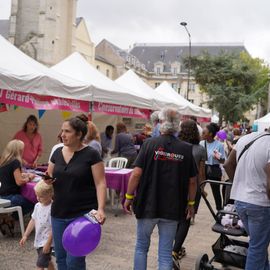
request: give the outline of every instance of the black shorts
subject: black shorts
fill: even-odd
[[[37,261],[36,266],[40,268],[48,268],[49,263],[51,260],[51,255],[52,247],[49,252],[49,253],[44,254],[43,251],[43,247],[41,247],[37,249],[38,257]]]

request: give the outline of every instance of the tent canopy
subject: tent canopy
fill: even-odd
[[[113,81],[104,75],[95,68],[84,59],[84,57],[77,52],[75,52],[51,68],[54,70],[62,74],[83,82],[91,86],[92,101],[103,102],[112,104],[132,106],[134,107],[152,109],[152,101],[142,96],[138,96],[130,92],[129,90]]]
[[[270,126],[270,113],[269,113],[263,117],[258,119],[254,121],[254,125],[255,123],[258,127],[258,132],[263,132],[264,130],[269,128]]]
[[[174,101],[179,107],[179,111],[183,114],[209,118],[212,115],[211,110],[200,107],[196,105],[195,105],[187,100],[179,94],[170,86],[168,82],[165,81],[154,90],[156,91],[165,98],[165,96]]]
[[[79,100],[91,100],[91,88],[86,84],[62,75],[44,66],[25,54],[0,35],[0,88],[3,89],[37,94],[41,95],[68,98],[75,98]]]
[[[131,70],[129,70],[117,79],[114,81],[116,82],[122,86],[128,88],[133,93],[138,96],[146,98],[153,101],[153,109],[160,109],[165,106],[169,106],[176,107],[177,103],[176,105],[173,100],[172,100],[166,96],[166,97],[163,96],[158,93],[147,84],[136,74]]]

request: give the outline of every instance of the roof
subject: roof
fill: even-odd
[[[80,17],[76,18],[76,27],[78,27],[78,26],[81,22],[83,19],[83,17]]]
[[[0,35],[1,35],[5,38],[7,39],[9,36],[9,20],[0,20]]]
[[[182,63],[184,57],[188,56],[189,48],[188,44],[151,44],[143,43],[141,44],[135,44],[133,48],[131,49],[130,53],[140,60],[139,61],[145,65],[146,69],[150,72],[154,72],[154,64],[160,61],[165,64],[164,68],[164,72],[170,72],[171,67],[170,67],[173,62],[178,62]],[[199,43],[197,44],[192,44],[191,51],[191,56],[196,56],[201,54],[206,51],[211,55],[218,55],[221,51],[228,52],[232,52],[239,53],[243,51],[247,51],[244,44],[234,43],[217,43],[207,44]]]
[[[141,66],[142,64],[137,57],[133,55],[127,50],[122,49],[115,45],[109,41],[105,39],[104,39],[96,46],[98,47],[101,43],[105,43],[111,47],[114,52],[127,62],[131,63],[135,65],[136,64],[137,66]],[[132,60],[133,58],[133,62]]]
[[[103,57],[99,55],[95,55],[95,59],[104,63],[108,64],[112,66],[113,66],[115,65]]]

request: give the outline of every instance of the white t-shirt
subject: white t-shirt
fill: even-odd
[[[32,214],[32,219],[34,219],[35,223],[35,234],[34,247],[37,248],[43,247],[46,243],[51,232],[51,204],[45,206],[38,202],[35,206],[34,210]]]
[[[232,188],[231,193],[231,198],[235,200],[253,204],[256,205],[270,207],[270,200],[268,199],[266,191],[267,187],[267,176],[264,170],[265,166],[270,162],[270,135],[261,138],[254,142],[249,148],[242,156],[237,165]],[[245,136],[241,137],[237,143],[234,148],[237,154],[236,156],[237,161],[242,151],[247,144],[252,141],[257,137],[261,136],[264,133],[252,133]]]
[[[59,147],[63,147],[65,145],[63,143],[59,143],[55,145],[54,145],[51,150],[51,153],[50,153],[48,162],[50,162],[50,160],[55,150],[59,148]]]

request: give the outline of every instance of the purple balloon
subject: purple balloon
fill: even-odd
[[[227,134],[224,130],[221,130],[217,133],[217,137],[221,139],[222,140],[226,140],[227,138]]]
[[[62,240],[63,246],[67,252],[73,256],[78,257],[85,256],[93,251],[98,245],[100,241],[101,235],[101,227],[99,223],[96,223],[83,216],[83,217],[78,218],[71,222],[65,230],[63,234]]]

